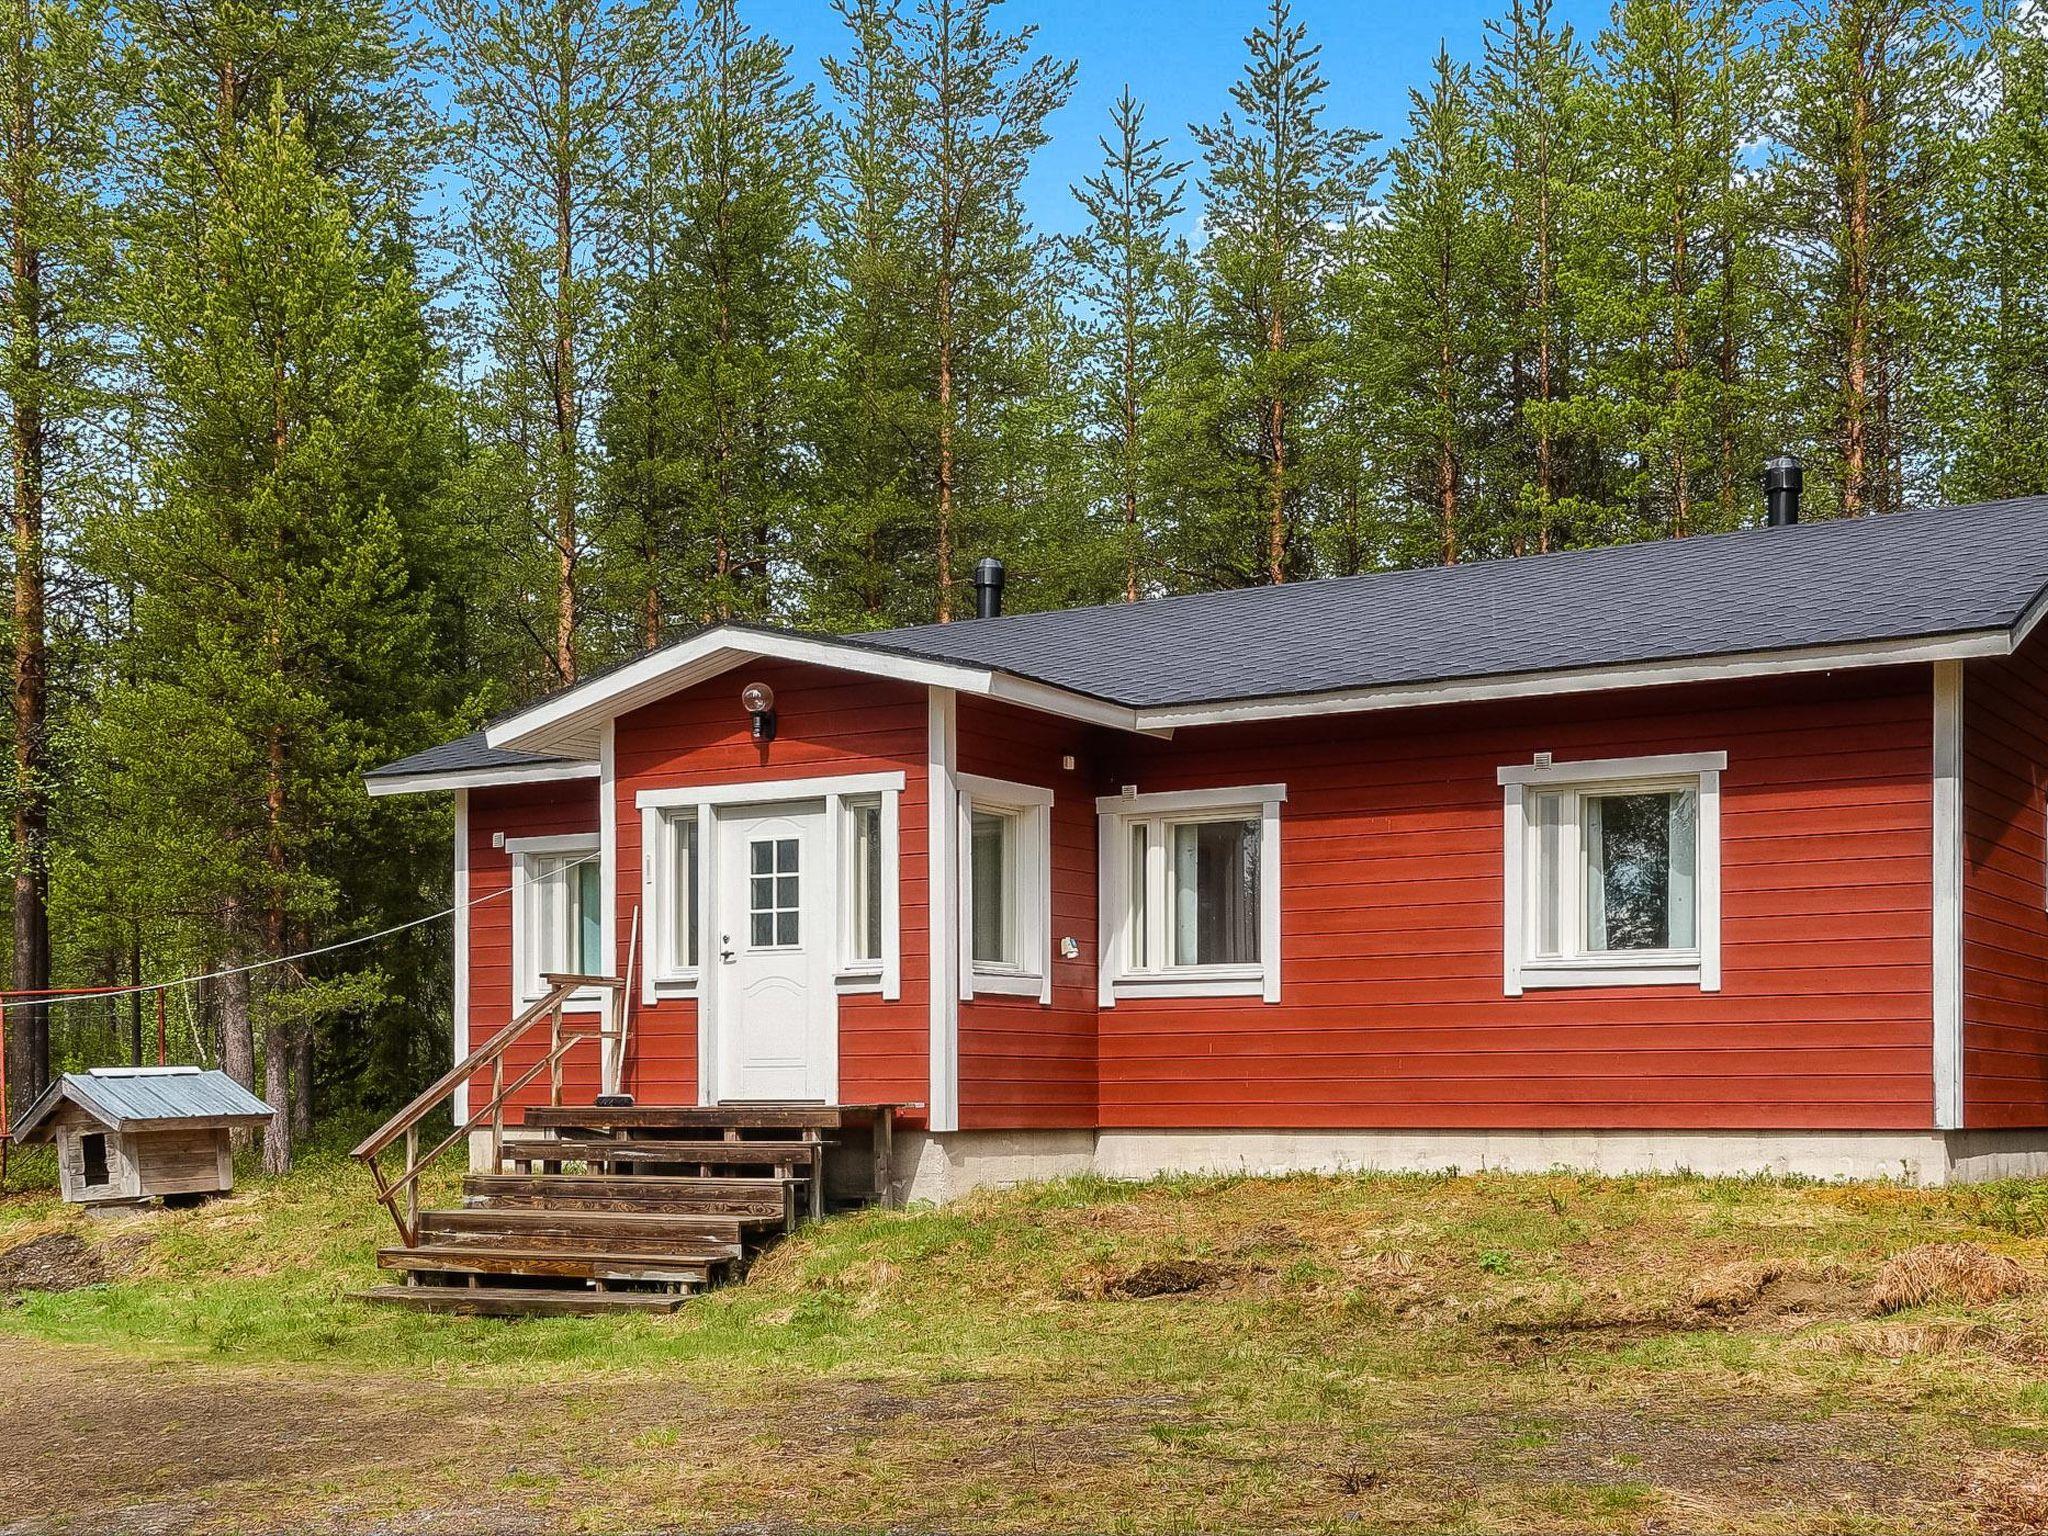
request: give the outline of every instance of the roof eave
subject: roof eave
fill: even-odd
[[[409,774],[374,774],[365,776],[365,789],[371,797],[379,797],[598,778],[602,769],[597,762],[567,761],[561,762]]]
[[[1166,730],[1280,719],[1309,714],[1354,713],[1803,673],[1861,667],[1910,664],[2006,655],[2017,647],[2016,629],[1997,628],[1933,637],[1776,650],[1706,658],[1681,658],[1640,664],[1506,675],[1151,707],[1136,711],[1139,727]]]
[[[882,646],[846,640],[723,625],[648,655],[590,682],[541,702],[486,729],[485,740],[492,748],[572,754],[599,752],[603,725],[621,715],[756,660],[780,660],[821,666],[868,676],[1004,699],[1033,710],[1127,730],[1145,730],[1133,709],[996,669],[926,658]]]

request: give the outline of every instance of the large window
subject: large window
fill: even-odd
[[[602,884],[598,838],[592,837],[510,839],[506,844],[512,860],[515,981],[519,1004],[535,1001],[547,993],[546,976],[552,974],[600,975],[604,973]]]
[[[1724,753],[1560,764],[1544,761],[1500,770],[1507,806],[1505,917],[1507,990],[1512,994],[1525,987],[1609,984],[1687,984],[1718,988],[1719,779]]]
[[[961,799],[962,913],[963,950],[960,995],[972,998],[977,992],[1008,993],[1050,999],[1049,935],[1050,821],[1053,792],[1040,787],[958,774]]]
[[[1129,793],[1097,800],[1102,825],[1103,1001],[1145,992],[1167,995],[1245,995],[1279,999],[1279,806],[1286,796],[1282,785],[1158,794]]]

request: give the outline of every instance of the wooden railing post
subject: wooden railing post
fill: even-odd
[[[550,1102],[552,1107],[559,1107],[561,1103],[562,1075],[560,1046],[564,1011],[562,1001],[558,998],[551,1014],[550,1063]]]
[[[502,1054],[493,1060],[492,1095],[493,1108],[490,1171],[495,1174],[503,1171],[504,1118],[504,1063]]]
[[[405,1134],[405,1171],[408,1177],[405,1227],[408,1233],[408,1246],[417,1246],[419,1231],[418,1208],[419,1181],[418,1142],[417,1125],[408,1128]]]

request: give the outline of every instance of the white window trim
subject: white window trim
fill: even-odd
[[[1518,996],[1528,989],[1611,986],[1694,986],[1706,993],[1721,989],[1721,873],[1720,774],[1728,765],[1725,751],[1556,762],[1543,753],[1534,763],[1499,768],[1496,780],[1503,789],[1503,987],[1505,996]],[[1689,788],[1696,784],[1698,797],[1696,951],[1614,953],[1561,959],[1537,958],[1530,953],[1530,925],[1536,906],[1537,862],[1529,856],[1533,827],[1526,812],[1529,789],[1611,790]]]
[[[546,995],[537,989],[529,992],[531,899],[528,893],[533,881],[529,866],[532,858],[595,854],[602,855],[602,836],[595,833],[507,838],[504,845],[511,864],[512,907],[511,982],[512,1004],[515,1014]],[[602,990],[593,988],[573,994],[566,1006],[578,1011],[601,1010],[606,1003]]]
[[[1051,813],[1055,797],[1050,788],[956,772],[959,863],[959,998],[968,1002],[978,994],[1035,997],[1043,1005],[1051,1004]],[[977,808],[1018,817],[1016,866],[1011,873],[1013,899],[1017,908],[1019,964],[999,967],[972,956],[972,817]]]
[[[641,790],[634,797],[642,819],[642,906],[653,918],[643,935],[642,1002],[651,1005],[663,998],[697,996],[704,981],[703,967],[683,965],[672,951],[671,872],[674,845],[669,830],[676,819],[695,815],[699,848],[697,902],[700,961],[708,946],[702,926],[713,902],[711,846],[716,808],[822,799],[827,822],[822,873],[837,909],[832,962],[835,991],[842,995],[873,993],[892,1001],[901,997],[900,928],[900,801],[907,775],[899,771],[814,778],[767,780]],[[882,808],[883,868],[883,954],[880,962],[849,959],[847,893],[840,886],[847,801],[878,799]]]
[[[1263,784],[1141,794],[1131,786],[1119,795],[1098,797],[1099,960],[1098,1004],[1113,1008],[1119,997],[1256,997],[1268,1004],[1279,1003],[1281,992],[1281,805],[1288,798],[1285,784]],[[1131,823],[1161,818],[1183,818],[1190,816],[1256,815],[1260,821],[1260,961],[1252,965],[1168,966],[1137,973],[1128,966],[1132,877],[1128,868]],[[1152,859],[1164,860],[1163,839],[1153,838]],[[1164,904],[1154,902],[1153,923],[1165,923]],[[1164,954],[1163,936],[1155,936],[1158,953]]]

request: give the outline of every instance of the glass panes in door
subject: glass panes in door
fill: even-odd
[[[800,880],[798,839],[785,837],[757,839],[750,843],[749,888],[750,943],[755,949],[796,946],[800,941]]]

